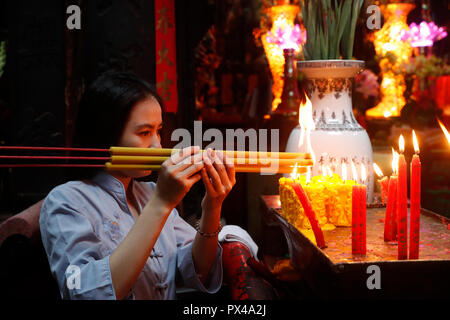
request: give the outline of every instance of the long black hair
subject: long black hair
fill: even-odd
[[[132,109],[139,102],[150,97],[155,98],[163,109],[163,105],[162,100],[153,87],[144,80],[132,73],[115,71],[109,71],[99,76],[87,89],[80,100],[72,146],[76,148],[95,148],[108,149],[112,146],[117,145],[121,136]],[[68,171],[68,176],[70,180],[91,178],[99,169],[82,170],[77,169]]]

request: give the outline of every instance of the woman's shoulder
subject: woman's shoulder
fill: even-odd
[[[88,197],[87,195],[92,194],[92,191],[97,187],[93,183],[88,180],[79,180],[75,181],[69,181],[65,183],[59,185],[53,188],[48,194],[45,198],[43,204],[43,209],[51,207],[59,206],[65,204],[69,204],[73,206],[82,207]]]
[[[46,198],[57,195],[71,194],[75,193],[84,192],[87,190],[95,188],[95,184],[88,180],[76,180],[72,181],[69,181],[59,185],[53,188],[49,193]]]

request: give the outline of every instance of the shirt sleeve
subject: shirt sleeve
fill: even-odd
[[[83,213],[83,209],[79,207],[82,199],[74,192],[64,192],[59,189],[55,189],[46,197],[41,210],[40,225],[42,240],[48,259],[51,271],[57,282],[63,299],[116,299],[111,277],[109,255],[102,256],[101,240],[97,236],[89,219]]]
[[[215,293],[221,288],[223,276],[222,261],[222,249],[219,243],[216,254],[216,258],[206,279],[205,284],[202,283],[195,270],[192,254],[192,249],[193,243],[196,233],[195,229],[179,216],[178,212],[174,208],[174,226],[177,243],[177,269],[183,280],[184,284],[188,287],[209,293]]]

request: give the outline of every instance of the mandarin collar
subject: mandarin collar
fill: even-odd
[[[105,171],[100,171],[100,172],[96,174],[92,180],[102,188],[110,192],[114,193],[123,197],[126,203],[126,194],[124,186],[122,182],[118,179],[113,176],[109,173]],[[135,185],[134,180],[135,179],[131,178],[130,183],[132,188],[132,192],[134,195],[135,189]]]

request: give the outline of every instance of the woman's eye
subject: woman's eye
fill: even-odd
[[[139,134],[142,136],[146,136],[150,134],[150,131],[144,131]]]

